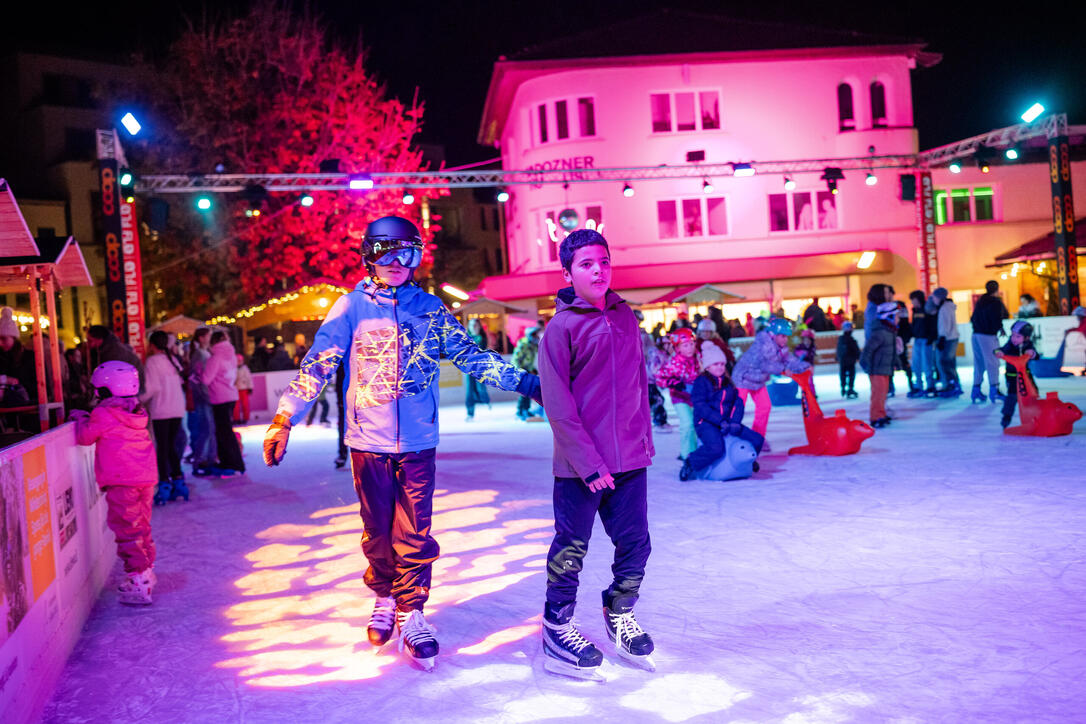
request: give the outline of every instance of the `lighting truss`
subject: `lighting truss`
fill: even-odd
[[[734,161],[718,163],[694,163],[671,165],[596,168],[523,169],[519,170],[488,169],[409,172],[371,172],[374,189],[475,188],[584,183],[625,183],[666,179],[734,176]],[[955,159],[973,155],[978,147],[1007,148],[1027,139],[1060,135],[1067,132],[1066,114],[1054,114],[1030,123],[1007,127],[917,154],[860,156],[856,157],[775,161],[746,161],[758,175],[790,175],[800,173],[822,173],[826,167],[863,170],[888,169],[919,170],[943,165]],[[157,194],[214,192],[219,193],[241,192],[248,186],[259,186],[270,192],[348,191],[349,173],[298,173],[293,174],[206,174],[142,175],[137,180],[137,190],[142,193]]]

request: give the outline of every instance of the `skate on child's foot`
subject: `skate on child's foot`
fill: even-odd
[[[396,626],[396,603],[393,597],[377,597],[368,623],[367,634],[369,642],[379,648],[389,641]]]
[[[154,585],[157,580],[151,568],[136,572],[126,572],[126,578],[118,587],[120,603],[131,605],[148,605],[152,603],[152,592]]]
[[[621,658],[650,671],[655,671],[655,664],[651,656],[654,650],[654,644],[649,634],[641,628],[633,614],[633,607],[637,599],[636,595],[628,594],[613,594],[609,589],[602,592],[603,600],[603,612],[609,639],[614,643],[616,652]]]
[[[557,604],[548,602],[545,606],[542,630],[542,638],[544,657],[544,669],[551,673],[582,679],[605,682],[599,671],[604,656],[596,646],[582,636],[572,617],[576,602]]]
[[[427,623],[422,610],[396,610],[396,620],[399,633],[399,651],[405,651],[412,660],[425,671],[432,671],[436,663],[436,657],[439,652],[439,645],[434,635],[435,629]]]
[[[153,501],[154,505],[165,505],[167,501],[171,499],[172,482],[168,480],[157,482],[156,491],[153,497]]]
[[[189,501],[190,492],[184,477],[183,476],[172,479],[170,482],[171,488],[168,500],[172,502],[176,500],[180,497],[183,497],[186,502]]]

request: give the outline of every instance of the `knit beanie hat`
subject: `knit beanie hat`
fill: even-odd
[[[701,366],[704,371],[711,365],[718,362],[726,362],[726,355],[718,346],[710,341],[703,344],[701,351]]]
[[[4,306],[0,312],[0,336],[8,336],[19,340],[20,334],[20,330],[18,325],[14,319],[14,310],[10,307]]]
[[[943,287],[939,287],[932,291],[932,296],[937,297],[944,300],[948,298],[948,290]]]
[[[708,332],[716,332],[716,326],[712,319],[704,318],[697,323],[697,333]]]
[[[853,323],[849,321],[844,321],[841,328],[842,332],[850,332],[854,329]]]
[[[670,333],[669,337],[672,344],[677,346],[678,345],[685,341],[694,341],[695,337],[692,331],[688,328],[677,328],[674,332]]]
[[[1086,307],[1082,306],[1078,306],[1072,311],[1072,315],[1078,317],[1086,317]]]

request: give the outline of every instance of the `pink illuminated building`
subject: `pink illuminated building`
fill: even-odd
[[[922,42],[666,11],[544,44],[495,63],[480,130],[480,142],[500,148],[505,169],[565,169],[577,180],[578,169],[682,165],[700,157],[707,164],[823,159],[916,153],[919,149],[913,117],[911,74],[940,61]],[[819,168],[805,173],[629,181],[631,196],[624,181],[513,186],[505,208],[509,274],[485,278],[480,288],[484,295],[532,310],[546,310],[562,282],[556,244],[573,228],[601,227],[611,246],[616,291],[644,308],[647,318],[668,321],[679,308],[669,302],[706,283],[740,298],[724,305],[726,318],[782,306],[793,318],[816,295],[825,310],[864,304],[869,284],[887,281],[903,295],[917,286],[916,203],[902,200],[898,169],[847,170],[833,195]],[[1051,229],[1044,163],[994,166],[991,173],[934,171],[934,181],[949,222],[938,229],[940,283],[965,298],[995,272],[985,268],[997,255]]]

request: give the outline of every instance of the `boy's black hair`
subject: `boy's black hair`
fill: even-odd
[[[917,289],[912,291],[909,295],[910,299],[919,301],[922,306],[926,301],[926,296],[922,290]]]
[[[993,294],[999,290],[999,285],[997,281],[993,280],[988,280],[985,285],[985,290],[987,294]]]
[[[605,239],[599,232],[589,229],[579,229],[568,235],[560,244],[559,256],[562,267],[567,271],[571,270],[574,256],[577,250],[592,245],[601,245],[609,252],[609,248]]]

